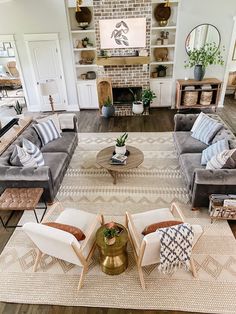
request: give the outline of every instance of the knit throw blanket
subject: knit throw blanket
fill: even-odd
[[[161,272],[166,273],[172,273],[179,268],[183,268],[189,271],[190,265],[190,258],[191,254],[194,235],[192,228],[192,226],[187,223],[183,223],[178,225],[166,228],[162,228],[157,231],[160,237],[160,264],[158,268]]]

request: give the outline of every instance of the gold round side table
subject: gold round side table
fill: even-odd
[[[100,262],[101,268],[103,272],[109,275],[117,275],[125,271],[128,265],[127,245],[128,239],[128,233],[126,229],[123,225],[116,223],[122,230],[113,245],[109,245],[105,243],[104,239],[103,230],[107,227],[102,226],[97,230],[96,237],[96,244],[99,250],[100,258]]]

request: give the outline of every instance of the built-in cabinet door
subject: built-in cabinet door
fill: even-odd
[[[78,82],[77,86],[78,90],[79,103],[79,107],[82,109],[98,109],[99,107],[98,99],[97,88],[96,82],[94,82],[90,83],[86,81],[84,82]]]
[[[151,90],[152,90],[155,92],[156,96],[151,105],[151,107],[171,107],[172,91],[172,81],[165,81],[151,80],[150,85]]]

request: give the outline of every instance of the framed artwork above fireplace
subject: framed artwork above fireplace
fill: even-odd
[[[136,18],[124,19],[113,19],[101,20],[99,21],[100,35],[101,49],[107,49],[128,48],[141,48],[146,47],[146,18]]]

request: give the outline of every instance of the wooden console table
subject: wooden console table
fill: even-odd
[[[215,108],[215,110],[218,105],[221,90],[221,86],[222,82],[219,80],[215,78],[210,78],[206,79],[201,80],[203,81],[198,81],[191,79],[187,80],[181,79],[182,80],[177,80],[176,85],[176,107],[179,109],[202,108],[206,108],[213,107]],[[212,95],[210,103],[206,105],[201,104],[200,102],[201,96],[203,92],[208,93],[212,93]],[[186,98],[188,92],[188,94],[191,99],[191,94],[196,99],[195,103],[191,105],[191,101],[188,103],[186,103]],[[209,85],[209,88],[202,88],[205,84],[205,86]]]
[[[23,131],[28,127],[32,120],[32,117],[24,117],[23,119],[19,119],[19,124],[17,125],[15,125],[0,138],[0,155],[8,148]]]

